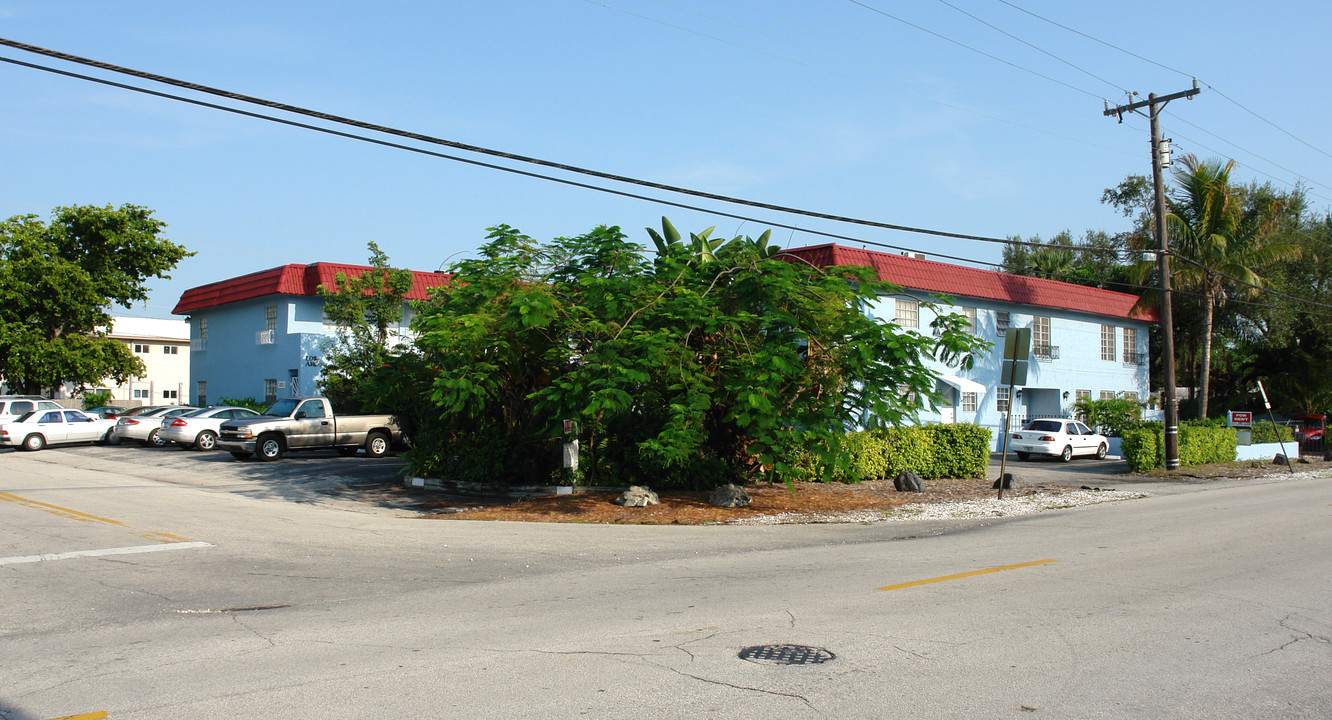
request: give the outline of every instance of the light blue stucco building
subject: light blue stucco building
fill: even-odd
[[[1055,281],[960,266],[920,258],[831,245],[820,245],[786,251],[820,266],[855,265],[875,268],[880,279],[901,287],[899,294],[881,297],[867,310],[879,319],[926,332],[938,314],[960,313],[971,319],[974,332],[994,347],[975,356],[974,368],[965,371],[931,360],[929,365],[941,375],[936,390],[944,400],[937,410],[926,408],[918,416],[923,423],[968,422],[992,428],[997,442],[1005,413],[1011,412],[1013,427],[1033,417],[1072,417],[1074,404],[1081,396],[1096,399],[1128,395],[1144,403],[1149,400],[1148,329],[1157,320],[1153,311],[1136,308],[1137,296]],[[1010,328],[1032,328],[1031,358],[1027,383],[1009,396],[1009,388],[1000,384],[1004,336]]]
[[[193,288],[184,293],[172,313],[188,316],[191,340],[190,365],[190,399],[193,404],[206,405],[224,398],[251,398],[270,403],[280,396],[319,395],[317,382],[325,354],[337,331],[323,313],[324,298],[318,294],[318,286],[334,287],[337,272],[356,278],[370,266],[324,263],[286,265]],[[448,274],[413,271],[414,283],[407,299],[425,299],[429,289],[446,283]],[[409,319],[407,312],[396,332],[405,336]]]

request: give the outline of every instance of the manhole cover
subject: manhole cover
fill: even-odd
[[[825,663],[835,658],[834,654],[825,649],[815,647],[798,645],[762,645],[747,647],[740,651],[739,658],[753,662],[760,662],[781,665],[801,665]]]

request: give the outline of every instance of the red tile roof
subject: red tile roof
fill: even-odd
[[[1134,295],[1051,280],[980,269],[895,254],[828,244],[791,249],[784,252],[819,266],[861,266],[874,268],[881,280],[906,288],[959,297],[971,297],[1039,307],[1055,308],[1153,322],[1159,319],[1155,308],[1133,309],[1138,298]]]
[[[355,278],[372,267],[368,266],[318,262],[307,265],[291,264],[212,283],[184,291],[172,314],[184,314],[225,304],[274,294],[316,296],[318,286],[333,287],[338,271]],[[405,295],[409,299],[427,299],[429,289],[446,284],[451,276],[445,273],[412,271],[414,281],[412,289]]]

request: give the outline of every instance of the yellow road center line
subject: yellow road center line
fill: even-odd
[[[940,577],[891,585],[877,588],[882,591],[889,591],[928,584],[983,575],[1002,571],[1029,567],[1058,562],[1056,558],[1042,560],[1019,564],[991,568]]]
[[[139,530],[123,523],[118,521],[51,504],[25,498],[5,492],[0,492],[0,500],[26,507],[80,522],[100,523],[123,528],[140,537],[163,543],[188,542],[188,538],[171,534]]]
[[[100,711],[89,713],[50,719],[53,720],[103,720],[108,717],[108,713],[105,711]]]

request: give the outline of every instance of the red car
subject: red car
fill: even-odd
[[[1321,415],[1312,415],[1302,414],[1291,417],[1293,422],[1298,423],[1293,430],[1294,439],[1302,447],[1313,445],[1322,445],[1325,439],[1326,427],[1325,417]]]

